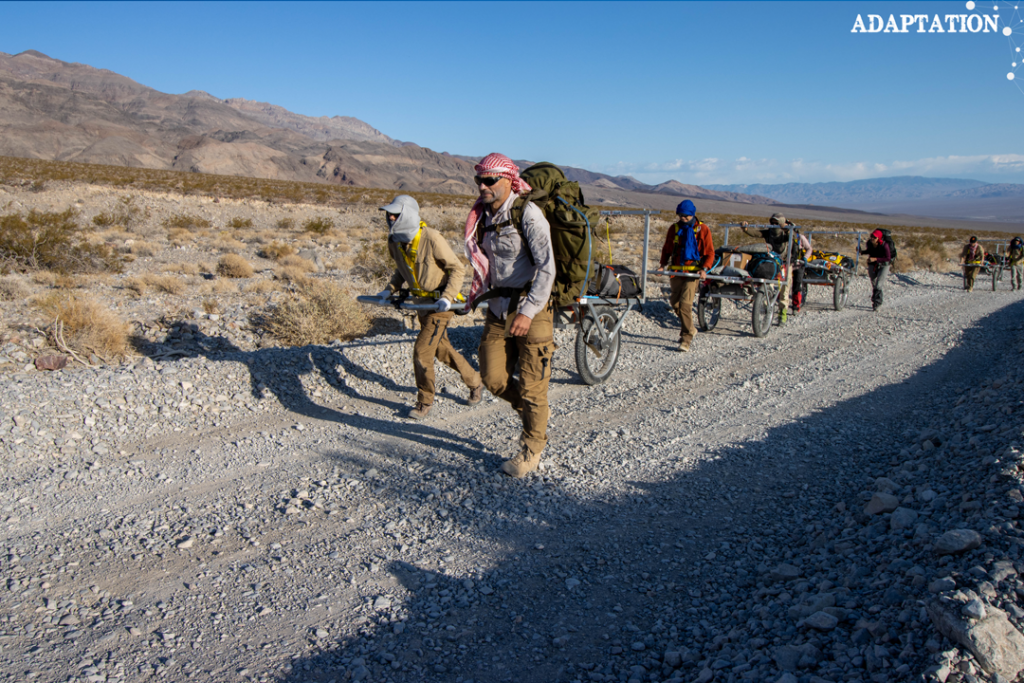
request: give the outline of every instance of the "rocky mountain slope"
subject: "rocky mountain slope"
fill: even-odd
[[[197,89],[181,95],[165,94],[110,71],[53,59],[33,50],[11,56],[0,52],[0,155],[15,156],[258,177],[457,194],[474,194],[472,166],[480,157],[439,154],[411,143],[400,143],[352,116],[312,117],[296,114],[276,105],[236,98],[222,100]],[[772,203],[768,200],[671,183],[652,187],[628,177],[615,177],[567,167],[569,177],[584,184],[596,182],[627,190],[752,203]]]

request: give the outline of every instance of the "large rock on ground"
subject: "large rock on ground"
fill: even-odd
[[[934,544],[933,549],[936,554],[941,555],[959,554],[971,550],[978,548],[982,542],[982,538],[978,532],[967,529],[957,529],[945,532]]]
[[[991,606],[986,606],[984,618],[978,620],[965,618],[962,614],[964,604],[955,597],[943,597],[929,601],[927,611],[938,631],[951,640],[969,649],[984,669],[991,674],[998,674],[1013,681],[1024,668],[1024,637],[1008,619],[1003,611]]]
[[[864,513],[871,516],[894,511],[899,507],[899,499],[895,496],[889,493],[881,492],[876,492],[872,497],[865,507]]]

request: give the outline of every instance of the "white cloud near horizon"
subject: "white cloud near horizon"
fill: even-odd
[[[629,175],[645,183],[656,184],[672,179],[688,184],[700,185],[713,184],[763,184],[837,182],[895,176],[917,176],[971,179],[994,183],[1024,183],[1024,155],[1018,154],[983,155],[934,157],[910,161],[860,162],[833,164],[797,159],[786,161],[765,158],[755,159],[744,157],[731,160],[712,158],[649,163],[630,163],[622,162],[593,170],[612,175]]]

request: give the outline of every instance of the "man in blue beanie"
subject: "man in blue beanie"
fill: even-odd
[[[697,331],[693,321],[693,301],[700,281],[704,280],[708,271],[714,263],[715,254],[709,227],[697,218],[694,202],[685,199],[677,207],[676,212],[679,220],[668,227],[660,261],[660,269],[664,270],[668,264],[669,269],[696,275],[698,277],[670,277],[671,288],[670,305],[675,311],[681,320],[681,335],[677,349],[681,352],[687,352]]]

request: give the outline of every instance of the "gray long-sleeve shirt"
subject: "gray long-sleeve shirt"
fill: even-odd
[[[532,281],[532,285],[528,295],[520,301],[518,312],[531,319],[547,305],[555,276],[555,263],[551,241],[550,226],[542,211],[532,203],[527,203],[523,208],[523,232],[529,244],[535,263],[531,263],[518,231],[514,225],[506,226],[497,231],[487,231],[481,246],[489,261],[489,283],[491,287],[521,287]],[[519,195],[511,193],[497,212],[492,213],[490,208],[485,209],[484,226],[510,221],[512,204]],[[497,297],[488,301],[490,311],[499,318],[506,318],[510,299],[505,297]]]

